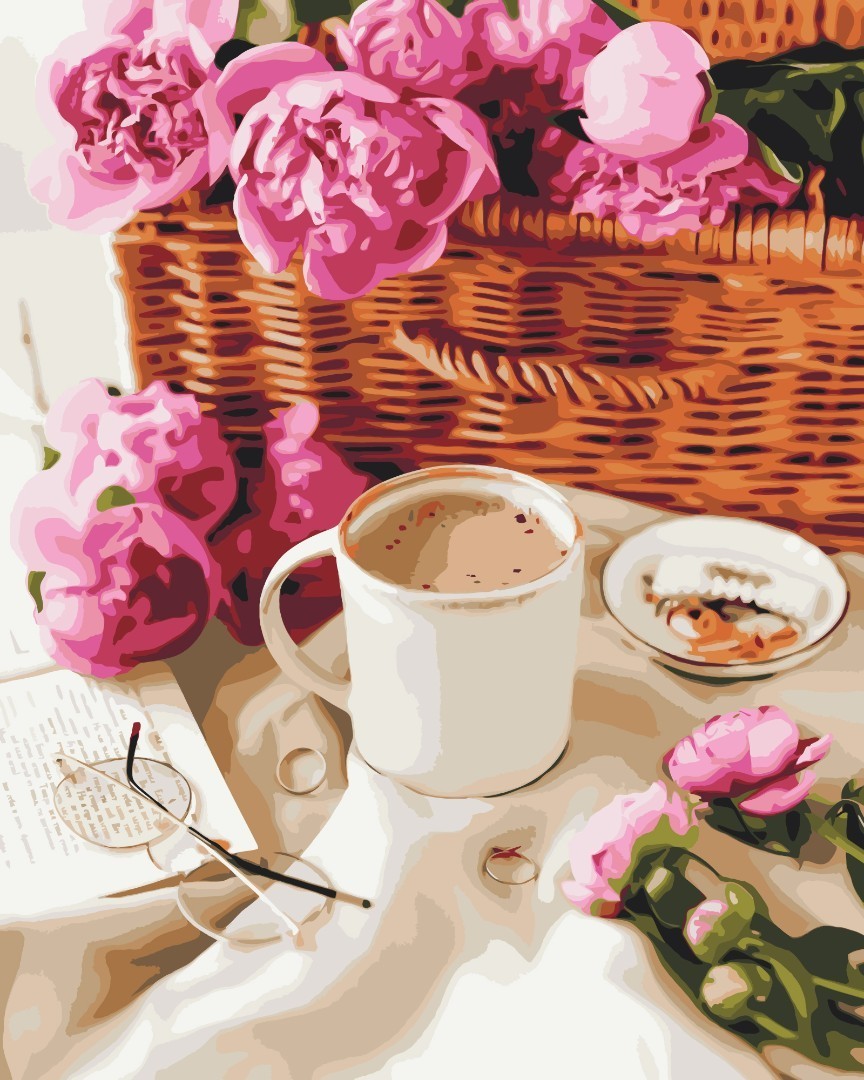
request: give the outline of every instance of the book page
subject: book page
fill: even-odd
[[[68,790],[59,794],[65,817],[58,812],[55,796],[65,776],[57,755],[67,754],[91,764],[125,758],[133,722],[142,724],[137,752],[158,796],[181,801],[182,791],[191,792],[191,810],[196,826],[206,835],[229,844],[233,851],[252,850],[256,845],[174,680],[165,665],[150,665],[146,675],[127,680],[99,681],[59,669],[0,683],[0,916],[27,916],[147,885],[172,876],[155,865],[142,841],[152,834],[143,820],[140,836],[127,835],[125,848],[98,846],[92,839],[105,833],[112,808],[97,799],[84,812],[99,815],[98,828],[91,824],[88,841],[69,826]],[[166,783],[164,776],[175,776],[176,769],[182,780]],[[128,820],[120,826],[129,833]]]

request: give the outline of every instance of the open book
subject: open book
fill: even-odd
[[[173,676],[165,665],[153,664],[132,677],[108,681],[95,680],[57,669],[0,682],[0,917],[24,917],[150,884],[170,876],[154,864],[145,848],[121,850],[101,848],[78,837],[55,811],[54,791],[63,776],[55,760],[60,751],[90,763],[126,756],[132,723],[141,722],[139,755],[169,762],[187,779],[195,795],[196,825],[206,835],[227,842],[234,851],[251,850],[256,844],[238,809]]]

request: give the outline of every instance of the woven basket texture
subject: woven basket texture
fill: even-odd
[[[859,0],[624,0],[624,6],[628,6],[643,19],[659,19],[675,23],[693,32],[699,39],[714,62],[734,58],[761,59],[828,40],[850,48],[859,48],[864,41],[864,4]]]

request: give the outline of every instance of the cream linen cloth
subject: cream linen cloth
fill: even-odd
[[[859,668],[864,646],[864,559],[851,555],[838,559],[852,590],[851,611],[827,650],[806,666],[762,682],[712,688],[668,673],[628,642],[603,606],[598,583],[603,563],[620,539],[663,515],[585,491],[567,493],[586,528],[588,557],[572,740],[565,758],[539,782],[510,796],[446,801],[419,796],[374,773],[346,749],[349,727],[279,675],[263,651],[246,656],[227,670],[204,720],[204,732],[261,847],[306,853],[339,887],[375,900],[369,912],[337,904],[306,951],[289,944],[242,952],[202,939],[177,915],[169,890],[95,904],[64,919],[44,919],[0,934],[0,981],[6,988],[4,1047],[12,1080],[316,1080],[320,1078],[418,1080],[542,1077],[593,1080],[720,1080],[776,1076],[757,1055],[701,1018],[653,958],[652,951],[629,926],[582,917],[561,896],[569,835],[616,792],[643,786],[658,776],[659,759],[672,742],[712,714],[745,705],[778,704],[815,732],[835,732],[837,741],[822,769],[826,784],[856,774],[864,753],[864,693]],[[777,922],[794,934],[821,920],[864,930],[864,910],[845,887],[842,860],[799,871],[794,864],[711,834],[702,852],[724,874],[746,876],[770,898]],[[279,790],[274,771],[281,756],[298,745],[322,749],[330,768],[324,789],[295,798]],[[490,847],[518,844],[542,867],[536,884],[509,889],[484,879],[481,866]],[[191,704],[201,712],[211,695],[200,677],[220,666],[214,635],[174,666]],[[342,655],[341,621],[335,620],[312,641],[313,654],[325,665]],[[799,1080],[834,1074],[776,1054],[772,1064]]]

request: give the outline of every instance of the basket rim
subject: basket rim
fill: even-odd
[[[568,213],[539,199],[497,194],[464,204],[451,221],[451,242],[485,242],[497,247],[544,250],[559,254],[603,257],[621,253],[662,257],[693,264],[707,264],[717,267],[741,265],[775,266],[795,276],[832,272],[864,273],[864,216],[830,217],[817,206],[807,210],[789,210],[766,205],[749,208],[733,206],[722,225],[707,225],[699,230],[682,230],[672,237],[647,244],[628,234],[614,215],[599,219],[587,214]],[[242,246],[231,202],[207,205],[207,192],[191,191],[170,205],[140,212],[114,234],[114,243],[141,242],[147,233],[147,241],[168,246],[182,241],[182,234],[227,234],[224,242]]]
[[[864,216],[830,217],[817,206],[807,210],[787,210],[765,204],[754,208],[735,205],[720,226],[706,225],[698,230],[682,230],[672,237],[652,242],[640,241],[627,232],[613,214],[602,219],[552,208],[541,200],[498,194],[465,204],[454,218],[455,235],[526,246],[547,245],[552,251],[578,252],[585,255],[624,252],[634,255],[658,255],[690,262],[737,265],[784,265],[784,269],[797,266],[810,273],[822,271],[862,271],[864,267]]]

